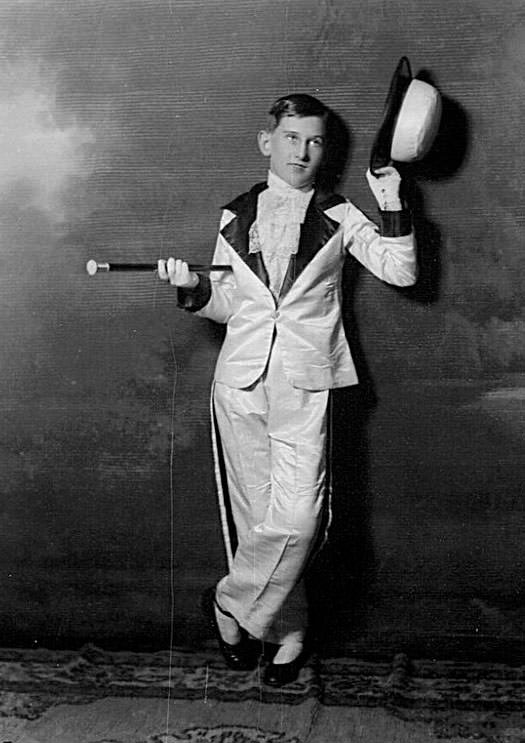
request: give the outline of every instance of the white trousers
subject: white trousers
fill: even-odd
[[[323,501],[325,492],[328,391],[308,391],[292,387],[284,375],[278,340],[274,344],[266,373],[249,389],[237,389],[215,383],[213,399],[227,476],[227,487],[237,538],[237,546],[229,567],[229,572],[218,584],[217,597],[221,606],[232,614],[243,628],[257,638],[281,644],[289,639],[303,638],[307,622],[307,609],[302,574],[317,538],[323,515]]]

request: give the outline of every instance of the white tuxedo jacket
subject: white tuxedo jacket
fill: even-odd
[[[269,289],[267,273],[260,253],[249,254],[248,230],[256,217],[257,197],[266,184],[259,184],[224,208],[213,260],[217,264],[232,264],[232,272],[213,272],[209,277],[201,275],[198,287],[193,290],[179,290],[178,305],[227,326],[226,335],[216,365],[215,380],[235,388],[248,388],[264,373],[273,342],[279,343],[286,375],[293,386],[309,390],[329,389],[355,384],[358,378],[343,328],[341,306],[341,276],[346,253],[350,253],[382,281],[401,286],[410,286],[416,281],[416,260],[414,239],[406,212],[382,212],[383,232],[350,202],[335,194],[326,199],[315,193],[306,213],[297,254],[292,256],[277,302]]]

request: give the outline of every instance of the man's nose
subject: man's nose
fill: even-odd
[[[306,140],[299,142],[297,154],[299,159],[303,161],[308,161],[309,157],[308,143]]]

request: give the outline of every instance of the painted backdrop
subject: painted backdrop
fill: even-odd
[[[197,608],[199,591],[220,576],[224,565],[209,452],[208,391],[221,330],[175,310],[173,292],[152,275],[86,276],[86,260],[154,261],[172,255],[205,262],[211,254],[221,205],[266,175],[254,141],[272,99],[291,91],[311,92],[333,107],[347,125],[351,147],[340,189],[371,216],[376,212],[363,174],[393,69],[401,55],[409,56],[414,71],[438,87],[444,99],[444,118],[432,153],[409,172],[422,267],[419,285],[406,291],[384,286],[349,262],[346,272],[348,334],[360,365],[362,386],[339,397],[334,536],[313,580],[313,592],[331,602],[338,629],[332,640],[378,647],[383,641],[503,649],[523,633],[523,444],[525,397],[525,273],[523,189],[525,90],[525,9],[519,0],[471,0],[448,6],[429,0],[158,0],[147,1],[3,0],[0,4],[0,185],[1,420],[0,623],[3,644],[71,644],[85,641],[166,646],[173,617],[173,640],[180,645],[199,641],[202,630]]]

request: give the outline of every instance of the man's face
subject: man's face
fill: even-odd
[[[258,139],[259,148],[263,155],[270,158],[270,170],[292,187],[306,191],[312,188],[317,173],[321,165],[326,145],[325,123],[322,118],[315,116],[283,116],[278,125],[272,132],[265,130],[259,132]]]

